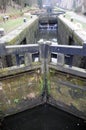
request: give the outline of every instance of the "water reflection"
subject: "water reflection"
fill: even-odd
[[[49,105],[46,104],[35,108],[31,110],[28,110],[24,112],[18,114],[7,118],[5,120],[5,126],[10,129],[7,130],[85,130],[85,122],[82,120],[66,113]]]

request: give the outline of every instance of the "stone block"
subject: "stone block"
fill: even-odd
[[[6,52],[5,45],[4,41],[0,40],[0,55],[5,55]]]
[[[0,36],[4,36],[5,32],[4,28],[0,28]]]
[[[9,16],[7,15],[5,16],[3,16],[3,20],[4,22],[9,19]]]
[[[24,17],[23,22],[27,22],[27,19],[25,18]]]
[[[0,59],[0,68],[3,68],[3,64],[1,58]]]
[[[58,53],[57,56],[57,64],[60,65],[64,65],[64,54]]]

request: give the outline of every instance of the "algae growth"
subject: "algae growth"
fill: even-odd
[[[70,107],[72,106],[76,108],[76,109],[85,113],[86,113],[86,79],[81,78],[70,74],[66,74],[62,73],[59,72],[54,70],[50,70],[50,74],[49,78],[50,82],[50,93],[51,97],[53,97],[56,101],[66,105]]]
[[[15,108],[17,104],[21,103],[23,99],[23,101],[30,100],[32,100],[38,97],[39,95],[40,97],[41,89],[41,84],[40,80],[41,78],[40,74],[40,70],[34,70],[36,71],[32,71],[20,74],[17,76],[13,76],[9,78],[4,79],[0,81],[0,110],[3,110],[4,111],[11,108]]]

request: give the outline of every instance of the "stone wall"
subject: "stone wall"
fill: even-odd
[[[68,42],[72,41],[72,46],[73,45],[83,45],[83,43],[86,39],[86,38],[82,37],[82,34],[84,37],[84,32],[82,30],[75,26],[75,25],[70,19],[70,21],[65,18],[65,14],[64,16],[59,16],[58,19],[58,40],[59,44],[61,44],[66,45],[64,44],[70,45],[71,43]]]
[[[0,39],[0,46],[2,46],[2,43],[6,45],[7,43],[7,45],[11,45],[26,44],[32,44],[36,43],[36,39],[38,28],[38,18],[36,16],[32,16],[32,18],[28,21],[27,21],[21,26],[11,32],[4,36]],[[16,65],[16,59],[15,55],[10,55],[12,56],[8,55],[10,56],[4,56],[0,57],[1,61],[0,66],[0,68],[7,67],[14,65]],[[8,63],[12,62],[12,64],[10,64]],[[4,53],[3,55],[5,55]]]
[[[30,20],[29,18],[29,21],[24,22],[24,24],[11,32],[1,38],[0,41],[2,44],[2,41],[8,45],[21,44],[21,42],[25,40],[26,38],[26,44],[36,43],[35,42],[35,37],[37,33],[38,27],[38,18],[36,16],[32,16]]]
[[[70,21],[65,18],[65,14],[64,16],[59,16],[58,19],[58,43],[64,45],[80,45],[80,46],[84,44],[82,43],[86,41],[86,33],[84,31],[74,25],[76,24],[72,23],[74,22],[70,20]],[[80,66],[81,62],[81,61],[83,57],[78,56],[74,56],[73,61],[74,59],[73,64],[75,66]]]

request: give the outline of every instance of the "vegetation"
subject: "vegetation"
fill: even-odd
[[[41,84],[42,86],[42,80],[40,76],[40,70],[36,70],[36,71],[28,73],[24,73],[23,75],[19,75],[18,77],[12,77],[8,79],[1,81],[3,86],[3,89],[0,96],[1,101],[0,102],[0,109],[4,111],[11,108],[16,108],[17,104],[18,104],[25,100],[30,100],[35,98],[39,96],[40,96],[42,90],[41,86],[42,88]],[[23,104],[22,105],[23,107]]]
[[[25,1],[23,0],[0,0],[0,28],[4,28],[5,32],[5,34],[13,30],[19,26],[20,26],[24,23],[23,21],[24,17],[26,17],[28,22],[28,19],[29,21],[30,15],[28,16],[24,16],[24,13],[26,13],[30,11],[34,11],[32,10],[37,9],[32,7],[31,7],[27,5],[26,7],[24,4]],[[5,19],[5,18],[7,15],[8,19]]]
[[[17,8],[23,9],[21,8],[26,7],[25,2],[24,0],[0,0],[0,9],[4,11],[5,13],[7,11],[7,7],[10,6],[14,8],[16,8],[19,9]],[[29,2],[31,0],[28,0],[28,4]]]
[[[30,7],[33,5],[34,5],[34,0],[0,0],[0,11],[3,11],[1,12],[6,13],[7,12],[9,7],[11,7],[18,10],[22,11],[23,8]],[[38,0],[38,2],[39,7],[42,7],[42,0]],[[36,3],[37,5],[37,2],[35,2]]]
[[[73,21],[74,24],[78,26],[79,25],[81,24],[80,28],[81,26],[81,29],[86,30],[86,23],[82,22],[83,21],[76,19],[78,18],[74,18]],[[69,21],[71,18],[71,17],[70,13],[67,12],[65,15],[65,19],[66,17]]]
[[[0,28],[4,28],[5,29],[5,33],[7,33],[20,26],[24,23],[23,21],[23,17],[18,17],[20,18],[11,19],[7,20],[9,21],[3,22],[0,24]],[[30,17],[27,17],[27,19],[28,21]]]
[[[59,102],[67,105],[71,107],[71,105],[75,107],[77,109],[84,112],[86,108],[85,105],[86,107],[86,102],[85,104],[86,98],[86,91],[85,93],[84,89],[86,85],[86,81],[85,80],[78,77],[78,78],[69,74],[63,74],[62,72],[62,74],[56,71],[53,76],[53,71],[50,71],[50,94],[57,102],[57,103]]]

